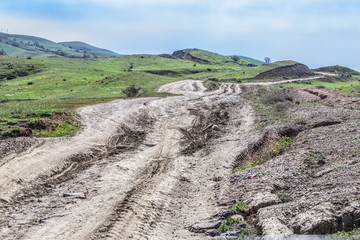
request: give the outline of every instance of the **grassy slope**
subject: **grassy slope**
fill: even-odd
[[[6,53],[7,55],[12,56],[22,56],[41,57],[50,57],[55,55],[53,54],[48,54],[41,51],[31,50],[27,50],[20,48],[15,47],[4,43],[0,42],[0,49],[3,49]]]
[[[100,57],[114,57],[121,56],[121,55],[106,49],[102,49],[88,44],[83,42],[77,41],[72,41],[70,42],[62,42],[57,44],[59,44],[66,47],[71,47],[71,48],[83,51],[87,51],[95,53]]]

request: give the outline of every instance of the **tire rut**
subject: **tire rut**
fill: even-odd
[[[148,235],[157,227],[165,222],[166,222],[164,214],[168,213],[170,201],[165,193],[161,191],[157,191],[157,184],[167,177],[166,173],[169,171],[169,166],[172,160],[168,159],[153,161],[147,169],[145,173],[141,174],[142,178],[139,183],[130,191],[126,195],[125,199],[118,203],[114,209],[115,216],[113,216],[105,223],[105,227],[100,227],[91,239],[105,238],[108,239],[127,239],[131,238],[140,239],[148,239]]]

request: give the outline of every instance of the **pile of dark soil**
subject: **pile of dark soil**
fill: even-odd
[[[335,66],[331,66],[321,67],[313,70],[316,71],[323,72],[336,73],[340,73],[354,75],[360,75],[360,73],[354,70],[350,69],[346,67],[338,66],[340,65],[336,65]]]
[[[276,79],[283,78],[302,77],[307,77],[315,75],[311,71],[306,65],[300,64],[295,64],[293,65],[280,67],[263,72],[256,76],[251,79]]]

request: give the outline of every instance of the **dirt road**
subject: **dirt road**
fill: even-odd
[[[79,112],[85,128],[74,138],[62,138],[50,140],[36,140],[20,152],[14,149],[4,155],[0,162],[0,239],[7,239],[198,239],[206,239],[207,236],[189,231],[191,225],[209,219],[220,211],[217,204],[219,188],[218,177],[225,176],[232,171],[232,165],[237,154],[246,146],[254,121],[252,108],[243,102],[238,95],[240,87],[233,84],[223,84],[218,91],[207,93],[200,81],[187,80],[162,86],[157,91],[184,94],[176,97],[123,100],[81,108]]]
[[[294,82],[301,81],[315,80],[318,79],[325,77],[335,77],[338,75],[336,74],[329,73],[323,72],[314,72],[319,75],[312,76],[314,77],[301,78],[285,80],[279,80],[264,82],[257,82],[241,83],[240,85],[248,86],[259,85],[266,86],[278,84]]]

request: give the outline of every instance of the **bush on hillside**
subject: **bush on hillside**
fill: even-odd
[[[127,88],[122,91],[125,95],[126,94],[127,97],[134,97],[139,95],[140,93],[141,88],[136,88],[135,85],[133,85]]]

